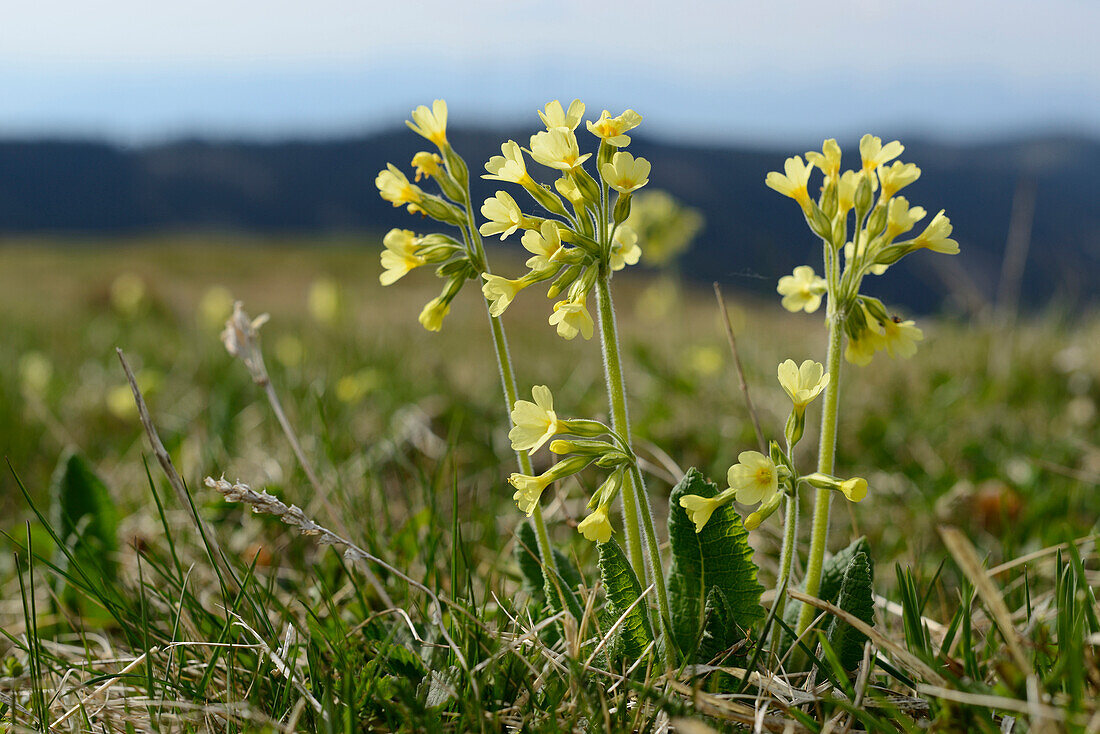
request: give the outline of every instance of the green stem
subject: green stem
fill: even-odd
[[[789,585],[789,581],[792,567],[797,536],[798,504],[798,490],[797,485],[786,499],[784,526],[784,538],[781,552],[780,567],[776,585],[777,590],[784,589],[784,594],[778,601],[778,609],[777,616],[782,617],[786,599],[785,590],[785,585]]]
[[[518,395],[516,380],[504,327],[499,318],[489,312],[490,302],[486,299],[485,304],[490,323],[506,406],[506,415],[510,416]],[[484,273],[490,272],[482,240],[474,220],[471,197],[467,186],[465,206],[471,255],[476,259],[474,264]],[[558,571],[540,505],[536,504],[530,517],[536,533],[539,554],[544,565],[554,571]],[[534,474],[528,451],[517,451],[516,456],[521,473],[529,475]]]
[[[664,636],[666,661],[670,667],[674,666],[675,658],[670,631],[670,612],[663,568],[652,511],[641,473],[636,462],[623,487],[624,532],[632,568],[641,582],[646,577],[644,555],[642,551],[638,521],[638,510],[641,503],[653,583],[656,587],[662,634]],[[612,413],[612,428],[632,447],[625,389],[623,379],[615,316],[607,274],[601,273],[597,280],[597,298],[609,399]]]
[[[601,338],[613,429],[631,445],[631,440],[615,320],[609,285],[606,278],[602,276],[597,279],[597,300]],[[623,493],[624,532],[628,555],[632,567],[641,582],[646,576],[638,520],[637,491],[632,475],[624,483]]]
[[[843,330],[843,314],[838,312],[830,294],[828,319],[829,339],[827,369],[830,379],[824,399],[817,471],[826,474],[833,474],[838,416],[838,409]],[[811,538],[805,581],[805,592],[811,596],[816,596],[820,589],[822,569],[827,542],[830,502],[833,492],[825,489],[816,489]],[[814,616],[814,608],[804,603],[801,609],[797,631],[800,635],[808,627]]]

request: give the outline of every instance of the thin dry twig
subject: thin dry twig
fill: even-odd
[[[982,567],[982,563],[970,541],[956,528],[941,525],[938,530],[948,550],[972,583],[998,626],[1013,658],[1021,671],[1029,675],[1033,674],[1032,667],[1024,652],[1023,642],[1011,619],[1011,614],[1002,597],[993,584],[991,578]]]
[[[714,282],[713,287],[722,317],[739,379],[741,389],[749,415],[751,419],[761,452],[767,454],[767,445],[761,427],[760,422],[751,397],[740,358],[735,336],[725,301],[719,284]]]
[[[224,575],[234,587],[240,589],[240,581],[230,564],[212,530],[199,514],[191,502],[184,482],[175,467],[157,432],[146,404],[133,372],[121,348],[115,348],[134,397],[140,420],[155,456],[174,491],[178,501],[183,508],[190,509],[193,520],[209,546],[213,560],[221,568]]]
[[[146,652],[137,657],[108,680],[84,697],[79,702],[64,713],[50,725],[50,728],[58,727],[82,709],[88,702],[102,694],[121,680],[123,676],[145,661],[148,656],[156,653],[159,648],[153,647]]]

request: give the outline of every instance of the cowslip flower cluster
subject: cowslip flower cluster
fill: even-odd
[[[752,450],[740,452],[737,463],[729,467],[727,474],[728,488],[711,498],[688,494],[680,498],[680,503],[696,527],[696,533],[701,532],[717,509],[735,500],[742,505],[758,505],[757,509],[745,517],[744,526],[752,531],[778,509],[783,498],[796,492],[801,483],[842,492],[853,503],[862,500],[867,494],[867,482],[860,478],[842,480],[820,473],[799,476],[793,460],[793,448],[802,437],[806,409],[829,384],[830,376],[821,363],[806,359],[800,366],[789,358],[779,365],[777,372],[778,381],[792,402],[792,410],[785,429],[787,447],[784,451],[775,440],[770,443],[768,455]]]
[[[941,209],[918,235],[910,234],[927,215],[925,208],[911,205],[899,192],[919,179],[921,172],[917,165],[897,160],[905,148],[898,140],[884,144],[880,138],[867,134],[859,142],[861,164],[858,169],[841,172],[841,149],[834,139],[824,141],[822,149],[786,159],[783,172],[768,173],[765,185],[797,201],[811,230],[824,242],[825,277],[817,276],[810,266],[801,266],[779,280],[777,288],[783,307],[790,311],[816,312],[826,293],[831,301],[830,309],[844,318],[843,325],[848,341],[844,357],[853,364],[867,365],[877,351],[885,351],[892,357],[910,357],[924,335],[912,321],[904,321],[889,312],[881,302],[859,293],[864,276],[881,275],[905,256],[924,249],[943,254],[958,254],[960,245],[951,237],[953,225]],[[809,183],[815,169],[824,175],[818,197],[810,196]],[[839,267],[842,252],[844,268]]]
[[[546,488],[554,482],[576,474],[593,464],[611,472],[593,495],[587,506],[593,511],[579,523],[578,530],[591,542],[607,542],[613,531],[609,516],[610,506],[622,487],[626,473],[635,460],[625,441],[608,427],[600,422],[582,419],[562,419],[555,413],[552,393],[547,386],[536,386],[532,388],[532,401],[516,400],[511,414],[513,426],[508,434],[514,450],[535,453],[549,442],[549,452],[565,457],[538,476],[513,472],[508,480],[515,490],[513,497],[519,508],[530,517]]]
[[[631,109],[614,118],[606,109],[596,121],[587,121],[587,129],[600,140],[594,163],[598,179],[584,168],[594,154],[582,153],[576,133],[586,109],[582,101],[574,100],[566,110],[557,99],[538,112],[547,129],[531,136],[528,149],[510,140],[501,145],[501,155],[489,158],[483,178],[521,186],[542,210],[538,215],[526,213],[508,191],[500,190],[484,202],[480,212],[487,221],[478,228],[482,236],[499,235],[502,241],[522,229],[521,245],[533,256],[526,262],[529,272],[514,280],[483,272],[483,293],[494,315],[501,316],[521,290],[549,280],[548,298],[557,299],[548,320],[562,338],[592,338],[595,324],[588,308],[588,298],[599,277],[637,263],[641,255],[637,233],[625,223],[630,213],[632,195],[649,182],[651,162],[623,150],[632,141],[627,132],[637,127],[643,118]],[[557,176],[552,187],[536,182],[529,172],[525,155]]]

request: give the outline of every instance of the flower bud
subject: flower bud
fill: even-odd
[[[832,242],[831,238],[832,232],[832,223],[830,220],[816,203],[812,202],[810,208],[806,216],[806,218],[811,230],[819,237],[827,241]]]
[[[792,448],[797,445],[804,433],[805,423],[805,407],[795,406],[788,418],[785,427],[785,438],[789,446]]]
[[[446,278],[461,276],[464,280],[467,276],[467,270],[469,266],[469,260],[464,256],[457,258],[445,262],[435,270],[437,277]]]
[[[574,454],[586,456],[599,457],[613,451],[618,451],[613,445],[605,441],[598,441],[579,439],[556,439],[551,442],[549,447],[551,452],[559,455]]]
[[[428,216],[436,220],[461,227],[465,225],[466,221],[465,212],[435,196],[424,195],[417,204],[424,212]]]
[[[784,496],[784,492],[776,492],[769,500],[745,518],[743,522],[745,528],[750,531],[756,529],[760,524],[777,510]]]
[[[868,484],[865,479],[858,477],[843,480],[821,473],[813,473],[802,478],[808,483],[815,488],[842,492],[849,501],[858,502],[865,498],[867,494]]]
[[[868,219],[866,235],[869,241],[878,235],[884,230],[887,220],[887,208],[883,205],[877,205]]]
[[[596,460],[597,466],[604,468],[612,468],[622,466],[631,463],[631,458],[625,453],[621,451],[613,451],[608,453]]]
[[[583,167],[578,167],[570,170],[569,174],[570,178],[586,201],[595,204],[600,201],[600,188],[598,184]]]
[[[571,285],[581,274],[584,269],[582,265],[577,264],[566,268],[551,285],[547,293],[547,297],[551,299],[557,298],[560,293]]]
[[[864,172],[859,175],[859,181],[856,187],[854,202],[857,215],[857,221],[861,221],[871,206],[872,198],[872,185],[870,179]]]
[[[590,438],[595,438],[601,436],[612,434],[611,428],[597,421],[584,419],[570,419],[563,422],[563,428],[562,432],[569,435]]]
[[[468,184],[469,180],[468,175],[468,169],[462,157],[448,144],[441,148],[448,171],[463,192]],[[460,201],[464,199],[463,193],[460,193],[458,197],[453,197],[456,201]]]
[[[549,190],[547,186],[531,182],[523,187],[540,206],[552,213],[561,216],[568,216],[567,210],[559,197]]]
[[[618,149],[614,146],[609,144],[605,139],[602,139],[597,154],[597,170],[602,170],[604,164],[611,162],[614,154]]]
[[[613,211],[613,216],[615,224],[621,224],[629,217],[631,209],[631,194],[627,193],[620,193],[616,199]]]
[[[836,215],[838,208],[838,201],[837,182],[833,179],[829,179],[824,188],[821,197],[820,207],[824,214],[831,220]]]

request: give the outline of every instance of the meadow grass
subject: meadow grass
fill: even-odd
[[[582,569],[589,607],[578,631],[524,586],[516,558],[518,516],[505,480],[512,461],[499,408],[499,381],[474,288],[437,335],[418,329],[413,315],[437,288],[426,275],[384,292],[377,282],[377,254],[354,240],[270,242],[212,236],[126,242],[12,242],[0,251],[0,420],[9,467],[0,479],[0,501],[10,553],[0,557],[0,722],[13,730],[104,731],[610,730],[646,732],[689,717],[718,730],[759,719],[765,729],[972,730],[1098,730],[1097,550],[1087,538],[1098,530],[1100,319],[1050,314],[1023,321],[1011,331],[980,320],[940,317],[913,360],[888,363],[847,388],[837,466],[871,482],[869,499],[839,510],[833,550],[864,534],[875,551],[877,607],[872,670],[850,682],[823,660],[816,677],[789,676],[764,653],[733,694],[692,668],[674,680],[577,656],[571,643],[607,634],[592,545],[575,533],[586,495],[563,486],[544,504],[555,546]],[[636,435],[657,514],[666,515],[668,487],[691,465],[720,476],[740,448],[755,444],[712,293],[633,272],[618,280],[618,310]],[[778,431],[790,406],[773,371],[792,343],[824,351],[816,319],[788,314],[769,302],[732,299],[733,324],[761,422]],[[52,537],[51,477],[64,450],[75,447],[105,481],[117,519],[118,551],[96,556]],[[336,510],[319,504],[260,390],[220,344],[216,285],[273,319],[262,334],[271,378]],[[607,419],[602,370],[547,328],[512,328],[512,346],[523,385],[548,383],[577,414]],[[372,567],[379,589],[344,555],[204,487],[203,477],[224,475],[277,496],[393,568]],[[173,494],[149,450],[114,347],[127,353],[161,438],[190,491],[186,505]],[[772,588],[780,539],[768,523],[752,537],[765,586]],[[545,320],[545,308],[530,299],[512,304],[504,320],[521,325]],[[206,519],[229,563],[214,563],[214,544],[195,529],[194,512]],[[144,293],[120,295],[121,274],[138,275]]]

